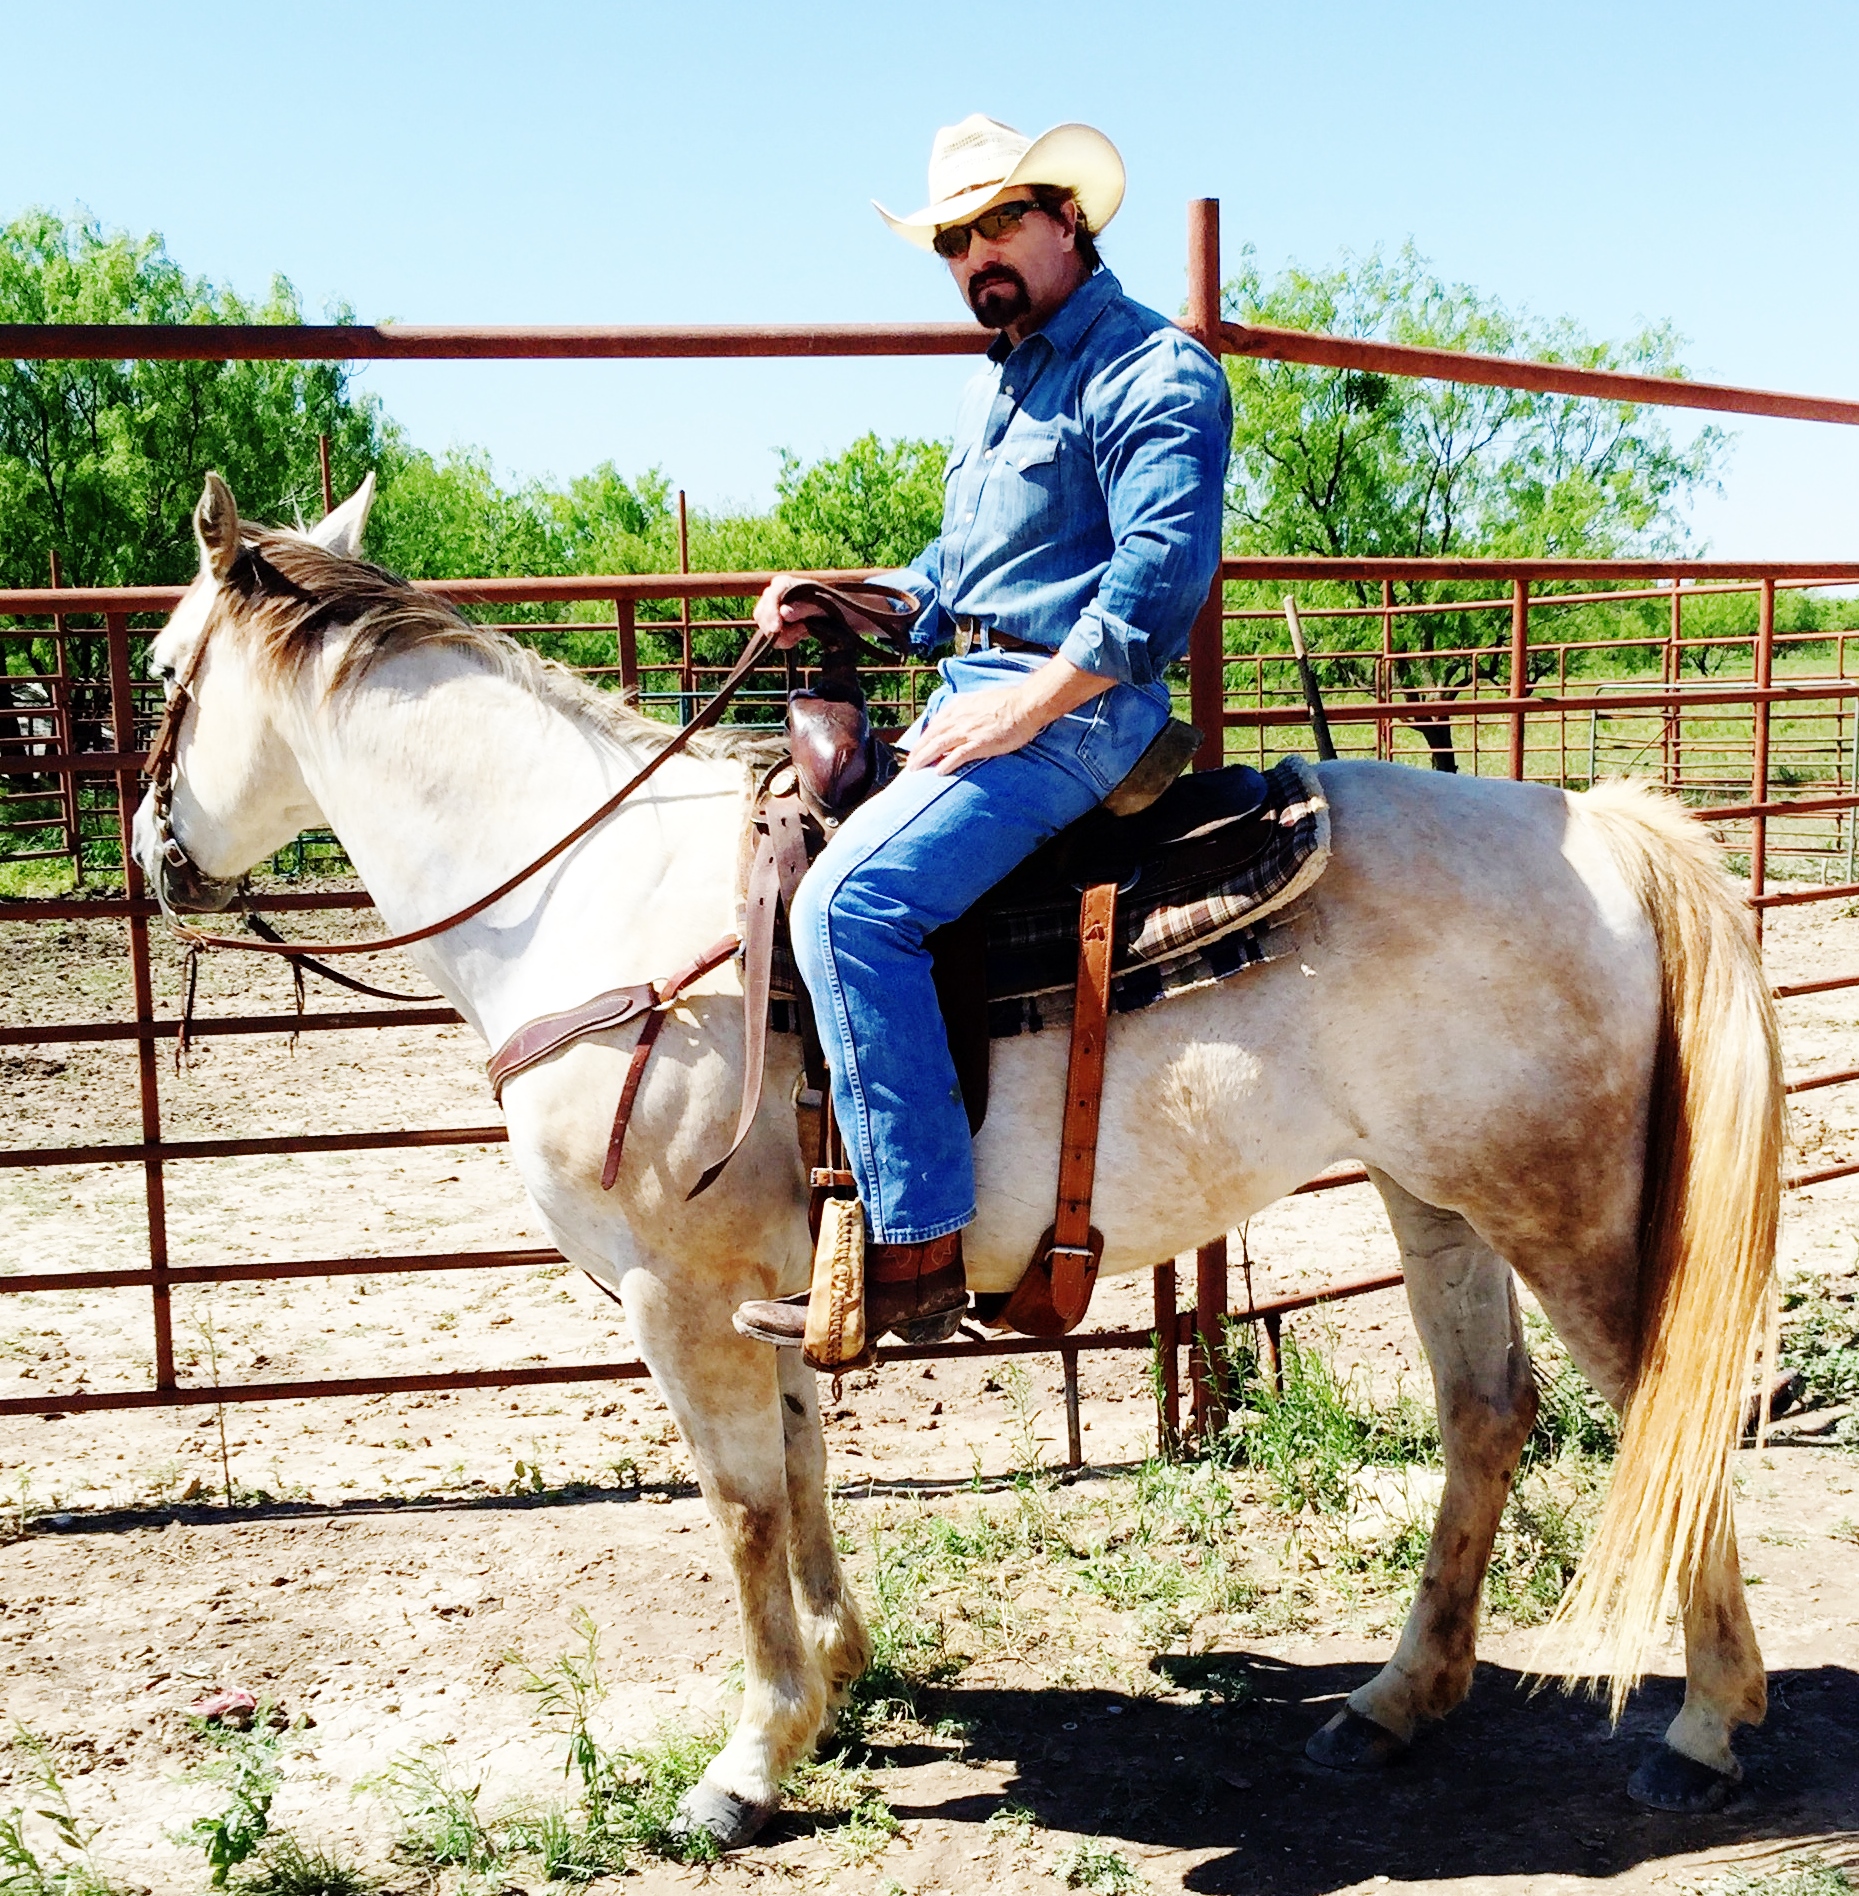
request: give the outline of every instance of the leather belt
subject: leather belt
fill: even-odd
[[[965,656],[971,651],[1003,650],[1013,652],[1034,652],[1049,656],[1058,648],[1004,633],[992,628],[974,615],[956,615],[954,645],[957,654]]]

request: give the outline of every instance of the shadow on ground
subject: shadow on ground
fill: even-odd
[[[1470,1699],[1393,1770],[1371,1777],[1326,1772],[1303,1759],[1303,1742],[1374,1669],[1363,1665],[1296,1665],[1245,1652],[1204,1655],[1194,1662],[1212,1689],[1200,1705],[1127,1699],[1095,1691],[945,1690],[933,1711],[969,1725],[969,1757],[997,1761],[1015,1771],[1007,1794],[1049,1828],[1114,1836],[1151,1847],[1223,1853],[1195,1866],[1187,1890],[1317,1896],[1378,1873],[1399,1881],[1534,1875],[1610,1876],[1647,1860],[1732,1845],[1815,1850],[1836,1863],[1859,1865],[1859,1673],[1838,1666],[1771,1673],[1768,1725],[1738,1740],[1748,1779],[1731,1806],[1708,1817],[1682,1818],[1643,1811],[1625,1796],[1627,1776],[1678,1709],[1680,1681],[1654,1678],[1634,1698],[1616,1731],[1596,1703],[1547,1691],[1532,1697],[1520,1672],[1481,1663]],[[918,1807],[894,1798],[899,1817],[983,1822],[1000,1803],[991,1796]]]

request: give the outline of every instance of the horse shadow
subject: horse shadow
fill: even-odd
[[[1359,1664],[1298,1664],[1237,1650],[1155,1661],[1155,1668],[1202,1701],[1130,1699],[1099,1691],[945,1688],[933,1711],[967,1726],[967,1756],[1011,1768],[1004,1796],[1047,1827],[1209,1855],[1182,1883],[1193,1892],[1317,1896],[1380,1874],[1397,1881],[1558,1874],[1594,1879],[1665,1857],[1757,1842],[1777,1858],[1805,1849],[1842,1865],[1859,1864],[1859,1672],[1837,1665],[1772,1672],[1768,1723],[1738,1738],[1747,1779],[1729,1806],[1708,1816],[1681,1817],[1642,1810],[1625,1796],[1626,1778],[1678,1709],[1681,1681],[1649,1679],[1614,1729],[1599,1703],[1549,1690],[1532,1693],[1523,1673],[1481,1663],[1469,1699],[1392,1770],[1367,1777],[1324,1770],[1303,1758],[1304,1741],[1375,1668]],[[984,1823],[1004,1801],[997,1793],[916,1807],[893,1798],[898,1816]]]

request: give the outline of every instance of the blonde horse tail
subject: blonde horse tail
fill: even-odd
[[[1784,1129],[1784,1100],[1778,1025],[1749,917],[1705,832],[1673,801],[1644,787],[1609,782],[1574,800],[1577,812],[1597,827],[1651,922],[1661,962],[1662,1009],[1642,1195],[1640,1328],[1635,1374],[1624,1408],[1617,1463],[1598,1526],[1546,1635],[1565,1675],[1608,1681],[1616,1719],[1700,1574],[1732,1555],[1731,1454],[1742,1437],[1753,1366],[1773,1352],[1773,1285]]]

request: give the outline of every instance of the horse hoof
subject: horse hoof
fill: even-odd
[[[673,1846],[688,1850],[705,1836],[719,1852],[746,1846],[756,1837],[775,1812],[775,1805],[755,1803],[701,1780],[681,1799],[668,1833]]]
[[[1627,1783],[1628,1794],[1635,1802],[1649,1809],[1684,1814],[1700,1814],[1720,1809],[1737,1789],[1737,1780],[1679,1752],[1663,1742],[1646,1756]]]
[[[1305,1746],[1305,1756],[1319,1765],[1339,1771],[1366,1772],[1384,1769],[1403,1758],[1409,1747],[1387,1729],[1346,1707],[1310,1737]]]

